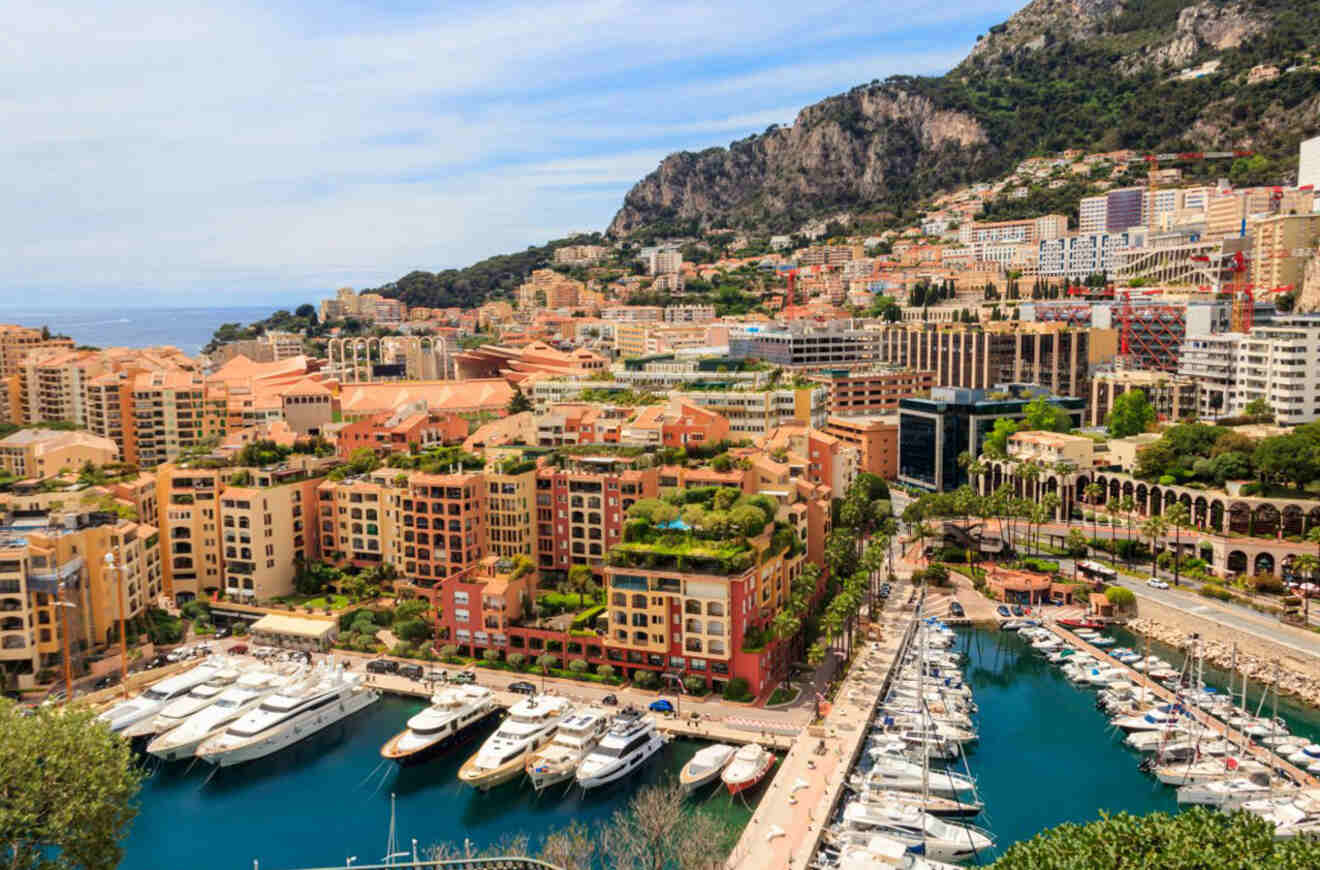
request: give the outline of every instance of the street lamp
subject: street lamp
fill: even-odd
[[[106,553],[104,559],[106,570],[115,572],[117,577],[117,593],[121,651],[121,684],[122,696],[127,700],[128,694],[127,667],[128,655],[126,640],[126,614],[123,589],[125,582],[123,569],[112,550]]]

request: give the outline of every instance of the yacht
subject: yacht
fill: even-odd
[[[295,691],[283,691],[268,697],[222,732],[207,739],[197,748],[197,755],[205,761],[222,767],[235,765],[266,756],[300,741],[361,710],[378,700],[381,693],[362,684],[360,675],[349,674],[331,658],[320,664],[310,679],[298,685]]]
[[[596,747],[583,759],[576,772],[576,781],[585,789],[597,788],[630,774],[663,747],[665,739],[656,729],[654,720],[638,710],[630,708],[622,711],[614,718],[607,733]]]
[[[527,759],[525,769],[535,789],[539,791],[550,785],[573,779],[578,766],[600,742],[609,728],[609,717],[602,709],[588,708],[575,712],[560,723],[553,739]]]
[[[772,769],[776,759],[773,753],[754,743],[750,743],[739,748],[721,774],[721,779],[729,793],[733,795],[754,788]]]
[[[1185,785],[1177,789],[1177,800],[1180,805],[1201,805],[1214,807],[1226,811],[1232,811],[1238,809],[1246,802],[1269,797],[1273,791],[1273,785],[1268,774],[1259,774],[1248,777],[1239,777]]]
[[[437,691],[431,698],[431,705],[408,720],[405,730],[393,736],[380,750],[382,757],[392,760],[403,766],[419,763],[474,738],[480,731],[483,724],[499,716],[500,710],[490,689],[471,684]]]
[[[872,756],[876,764],[865,774],[853,774],[848,783],[856,790],[869,789],[884,790],[895,789],[903,791],[923,791],[923,764],[893,755],[881,754]],[[975,791],[975,783],[967,777],[950,771],[931,769],[929,773],[928,791],[933,794],[955,797],[960,794]]]
[[[1165,745],[1180,741],[1198,739],[1201,734],[1205,733],[1203,728],[1193,728],[1183,724],[1179,724],[1162,730],[1136,731],[1128,734],[1124,740],[1125,745],[1140,752],[1152,752]]]
[[[1131,716],[1120,717],[1113,720],[1112,724],[1127,733],[1139,731],[1152,731],[1163,730],[1182,723],[1185,715],[1178,707],[1169,705],[1161,705]]]
[[[214,703],[191,716],[177,727],[155,737],[147,746],[148,752],[164,761],[170,761],[193,757],[198,747],[204,740],[221,732],[231,723],[256,706],[269,695],[301,679],[303,675],[298,673],[291,677],[284,677],[271,672],[246,673],[232,686],[222,692]]]
[[[907,843],[883,835],[875,834],[864,843],[854,843],[846,846],[838,853],[837,870],[959,870],[958,865],[937,861],[911,852]]]
[[[984,805],[978,801],[960,801],[953,798],[934,796],[922,797],[919,793],[890,790],[864,790],[857,798],[864,803],[913,805],[932,815],[944,817],[974,817],[984,810]]]
[[[682,769],[680,773],[680,783],[686,791],[691,792],[719,778],[720,774],[732,759],[736,751],[736,746],[718,743],[704,747],[697,752]]]
[[[1269,797],[1253,799],[1242,803],[1239,808],[1258,816],[1275,826],[1274,836],[1275,840],[1291,838],[1303,833],[1314,834],[1320,831],[1320,790],[1309,788],[1300,790],[1289,790]]]
[[[242,672],[236,665],[222,668],[209,680],[193,688],[189,692],[166,703],[155,716],[143,719],[120,732],[127,737],[147,737],[162,734],[178,726],[189,717],[216,702],[225,689],[238,679]]]
[[[549,695],[535,695],[513,705],[501,725],[461,767],[458,774],[460,782],[485,791],[509,781],[523,771],[526,757],[549,742],[559,724],[572,709],[567,699]]]
[[[152,685],[135,698],[123,702],[100,714],[98,720],[108,725],[113,732],[122,733],[131,726],[155,716],[168,703],[213,678],[222,668],[216,664],[208,662],[181,673],[166,678]]]
[[[984,830],[965,824],[948,822],[912,806],[870,804],[854,801],[846,805],[843,816],[843,827],[852,833],[865,835],[880,834],[896,839],[911,848],[922,846],[926,855],[936,860],[959,861],[974,859],[994,846],[993,838]],[[845,841],[853,839],[845,835]]]
[[[1227,756],[1220,758],[1207,758],[1187,764],[1176,764],[1157,767],[1154,771],[1155,777],[1165,784],[1178,786],[1230,779],[1261,773],[1268,775],[1269,769],[1266,765],[1253,759],[1233,756]]]

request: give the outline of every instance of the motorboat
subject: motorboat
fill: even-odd
[[[1088,641],[1092,646],[1103,648],[1111,646],[1117,641],[1109,637],[1101,635],[1094,638]]]
[[[961,801],[953,798],[931,795],[924,798],[918,793],[893,790],[868,790],[861,793],[858,799],[866,803],[881,804],[894,804],[913,805],[930,814],[943,817],[974,817],[984,810],[984,804],[978,801]]]
[[[724,769],[732,760],[736,752],[736,746],[717,743],[702,748],[686,763],[680,772],[679,781],[685,791],[690,792],[698,789],[718,779]]]
[[[1153,774],[1164,784],[1177,786],[1203,783],[1218,780],[1231,779],[1261,773],[1268,775],[1269,769],[1266,765],[1253,759],[1230,755],[1220,758],[1209,758],[1187,764],[1178,764],[1161,766],[1154,769]]]
[[[1237,747],[1227,740],[1220,739],[1216,740],[1183,740],[1169,743],[1155,749],[1151,757],[1142,762],[1152,768],[1161,765],[1167,765],[1180,763],[1185,764],[1202,758],[1223,757],[1237,751]]]
[[[363,685],[361,675],[347,673],[342,665],[329,658],[317,668],[312,679],[300,684],[296,691],[284,691],[270,696],[234,722],[224,731],[207,739],[198,746],[197,755],[205,761],[222,767],[234,765],[264,757],[313,735],[365,708],[379,699],[381,692]]]
[[[1320,745],[1309,743],[1284,756],[1292,764],[1305,767],[1320,760]]]
[[[1136,731],[1128,734],[1124,740],[1124,744],[1130,748],[1142,752],[1152,752],[1165,745],[1184,740],[1194,740],[1205,731],[1199,726],[1195,728],[1190,724],[1180,724],[1160,730]]]
[[[410,718],[405,729],[392,737],[380,749],[381,756],[404,766],[420,763],[479,736],[483,725],[498,717],[501,711],[491,690],[474,684],[445,688],[433,694],[430,706]]]
[[[878,790],[923,791],[923,764],[892,754],[873,754],[874,766],[864,774],[854,774],[848,782],[857,792],[867,789]],[[947,770],[930,769],[927,786],[929,793],[952,797],[975,790],[975,783],[967,777]]]
[[[767,776],[773,767],[776,759],[773,753],[757,744],[750,743],[741,747],[736,751],[731,760],[721,773],[721,779],[729,793],[733,795],[753,788]]]
[[[149,737],[164,733],[180,725],[189,717],[216,702],[225,689],[236,681],[243,671],[232,665],[220,669],[214,677],[195,687],[185,694],[166,703],[155,716],[143,719],[120,732],[126,737]]]
[[[220,733],[233,722],[261,703],[266,697],[303,678],[301,670],[290,677],[267,671],[245,673],[231,686],[223,691],[215,702],[189,717],[177,727],[155,737],[147,746],[147,752],[163,761],[173,761],[193,757],[198,747],[207,739]]]
[[[910,851],[907,843],[882,835],[877,834],[869,837],[865,843],[850,843],[837,853],[837,870],[958,870],[958,865],[937,861]]]
[[[1058,624],[1066,628],[1074,630],[1080,629],[1093,631],[1105,628],[1105,624],[1101,622],[1094,620],[1082,618],[1057,619]]]
[[[603,738],[585,757],[577,768],[576,781],[583,789],[591,789],[608,784],[626,776],[636,770],[664,746],[666,738],[656,729],[655,720],[633,707],[622,711],[615,716]]]
[[[884,718],[891,718],[897,721],[906,721],[921,717],[969,731],[974,728],[974,724],[970,716],[963,712],[946,709],[934,709],[935,705],[931,705],[924,711],[912,705],[898,703],[884,704],[877,712]],[[874,727],[883,730],[883,725]]]
[[[1268,773],[1210,781],[1180,786],[1177,790],[1177,800],[1180,805],[1197,805],[1210,806],[1226,811],[1231,811],[1239,808],[1246,802],[1269,797],[1274,787]]]
[[[1078,653],[1073,647],[1064,646],[1046,654],[1046,660],[1053,664],[1062,664],[1068,661]]]
[[[985,830],[966,824],[949,822],[925,812],[914,806],[894,804],[880,805],[854,800],[846,805],[843,814],[843,827],[854,834],[870,835],[879,834],[893,838],[912,848],[920,846],[926,855],[937,860],[956,861],[970,860],[994,847],[994,840]]]
[[[164,708],[167,703],[186,694],[196,687],[212,679],[222,670],[221,666],[208,661],[184,672],[166,678],[149,687],[136,697],[118,704],[97,717],[98,721],[107,724],[113,732],[122,733],[130,727],[145,720],[149,720]]]
[[[1290,839],[1301,834],[1320,834],[1320,789],[1308,788],[1299,790],[1275,791],[1272,795],[1243,802],[1238,808],[1258,816],[1274,826],[1274,836],[1275,840]]]
[[[914,756],[922,752],[928,753],[931,758],[943,760],[951,760],[960,757],[962,753],[960,742],[939,736],[935,731],[913,728],[908,730],[888,732],[881,736],[894,738],[907,747]],[[873,746],[869,752],[874,758],[877,753],[877,748]],[[878,751],[888,754],[893,754],[886,748],[881,747]]]
[[[578,766],[601,741],[610,726],[610,718],[604,710],[595,707],[577,710],[560,722],[552,740],[527,758],[525,769],[535,789],[539,791],[551,785],[573,779]]]
[[[1109,667],[1098,665],[1088,670],[1083,678],[1079,681],[1091,686],[1104,687],[1120,682],[1125,682],[1128,674],[1126,669],[1119,667]]]
[[[533,695],[513,705],[495,733],[486,739],[476,753],[466,760],[458,772],[459,782],[485,791],[510,781],[523,772],[527,758],[551,740],[560,722],[573,711],[566,698],[549,695]]]
[[[1163,730],[1180,723],[1188,718],[1187,714],[1175,705],[1162,705],[1148,709],[1143,713],[1118,718],[1113,720],[1113,725],[1128,733],[1136,731],[1154,731]]]

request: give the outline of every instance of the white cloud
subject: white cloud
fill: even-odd
[[[9,193],[0,209],[0,302],[27,289],[82,299],[85,288],[156,288],[160,294],[233,290],[254,298],[291,289],[376,283],[413,268],[442,268],[542,240],[564,230],[605,225],[628,186],[674,149],[704,147],[790,120],[803,103],[872,77],[945,68],[962,54],[946,38],[921,35],[956,13],[921,5],[896,15],[837,1],[828,7],[778,2],[639,4],[610,0],[474,7],[456,3],[419,14],[383,13],[353,5],[292,8],[229,0],[188,8],[158,0],[126,0],[118,4],[29,4],[8,14],[0,57],[0,109],[7,122],[0,155]],[[1000,13],[999,4],[975,0],[961,9],[980,16]]]

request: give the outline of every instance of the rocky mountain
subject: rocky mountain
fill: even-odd
[[[719,225],[783,233],[811,217],[847,209],[883,219],[910,216],[918,201],[939,189],[998,176],[1025,156],[1068,149],[1208,150],[1245,149],[1264,155],[1273,178],[1295,172],[1296,142],[1320,128],[1320,0],[1035,0],[1005,22],[990,29],[961,64],[942,77],[897,77],[864,85],[802,109],[791,127],[775,127],[722,148],[672,154],[628,193],[609,230],[616,235],[688,232]]]

